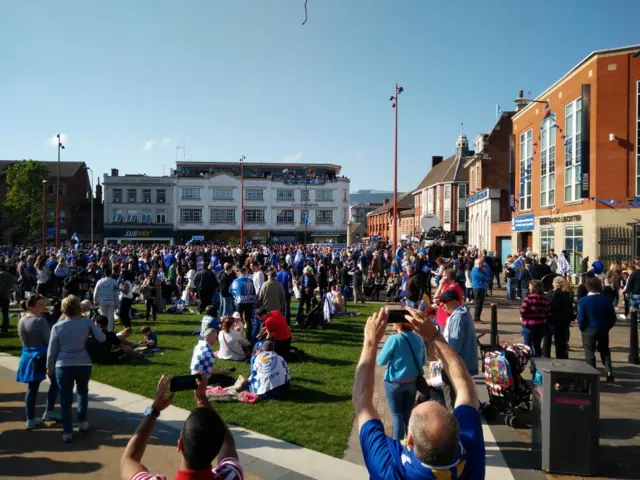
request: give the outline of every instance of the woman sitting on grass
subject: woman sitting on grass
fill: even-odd
[[[220,349],[218,353],[218,358],[224,360],[243,361],[247,359],[249,350],[249,342],[245,339],[240,331],[233,330],[232,327],[235,320],[233,317],[223,317],[220,332],[218,335],[218,340],[220,345]]]
[[[271,341],[257,342],[254,350],[254,354],[251,359],[250,376],[248,383],[248,387],[250,392],[257,395],[261,398],[267,399],[274,398],[281,398],[285,396],[290,392],[291,386],[291,378],[289,368],[284,358],[275,353],[275,342]]]

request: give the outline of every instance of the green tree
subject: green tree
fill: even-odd
[[[32,160],[25,160],[16,162],[5,169],[4,174],[6,178],[7,192],[5,201],[2,206],[14,232],[14,242],[36,241],[41,237],[42,219],[42,181],[49,179],[49,170],[43,163]],[[48,200],[48,211],[52,208],[51,201]]]

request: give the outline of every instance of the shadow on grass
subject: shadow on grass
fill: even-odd
[[[288,400],[295,403],[318,404],[322,404],[340,402],[351,400],[351,395],[335,395],[316,390],[298,385],[293,385],[291,393],[287,399]]]
[[[354,365],[354,362],[345,360],[341,360],[332,358],[326,358],[309,355],[308,363],[315,364],[331,366],[343,366]]]

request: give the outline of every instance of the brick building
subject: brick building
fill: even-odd
[[[466,158],[464,167],[469,173],[468,196],[466,200],[468,221],[468,243],[479,248],[494,251],[498,257],[511,252],[511,235],[510,228],[511,213],[509,209],[510,167],[510,142],[512,131],[512,125],[511,118],[515,112],[503,112],[497,120],[491,131],[487,134],[479,134],[474,140],[474,154]],[[496,239],[492,231],[496,223],[509,221],[507,234]]]
[[[74,232],[82,240],[90,239],[91,221],[91,184],[85,162],[60,162],[60,241],[68,241]],[[55,205],[55,191],[58,162],[41,161],[49,170],[49,177],[47,187],[48,201]],[[5,244],[13,244],[15,236],[8,219],[0,209],[1,242]],[[0,205],[4,202],[7,192],[5,175],[0,175]],[[98,211],[94,209],[94,236],[101,230],[102,218]],[[48,223],[48,239],[55,240],[55,219],[51,218]],[[0,162],[0,172],[2,172],[17,160],[5,160]]]
[[[393,201],[385,200],[384,204],[375,210],[367,214],[367,231],[368,237],[380,236],[383,241],[392,240],[393,230],[392,226],[393,208]],[[413,202],[414,198],[411,191],[398,197],[398,214],[399,218],[398,222],[398,240],[401,240],[402,218],[403,212],[413,208]]]
[[[436,216],[439,221],[439,225],[446,231],[465,233],[467,229],[466,201],[468,178],[468,171],[463,166],[467,158],[474,154],[469,149],[467,137],[461,133],[456,142],[456,153],[444,161],[442,156],[433,156],[430,171],[413,192],[414,200],[414,223],[419,226],[423,216]]]
[[[637,144],[640,127],[640,46],[596,51],[589,55],[532,101],[520,98],[517,102],[521,108],[513,117],[515,184],[514,192],[517,211],[513,218],[512,239],[514,247],[531,247],[533,251],[543,253],[552,248],[569,252],[574,272],[581,272],[581,260],[588,255],[591,263],[600,253],[608,260],[619,257],[611,253],[616,243],[623,251],[631,241],[631,234],[612,243],[602,239],[605,226],[624,226],[638,222],[639,215],[637,198],[640,194],[640,149]],[[635,256],[639,252],[626,252]]]

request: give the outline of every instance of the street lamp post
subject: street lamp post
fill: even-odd
[[[45,255],[46,249],[47,227],[46,203],[46,192],[47,180],[43,180],[42,183],[42,254]]]
[[[59,250],[60,246],[60,224],[59,220],[60,204],[60,165],[61,149],[65,148],[63,144],[62,145],[61,135],[57,134],[57,165],[56,188],[56,216],[55,220],[56,236],[56,249]]]
[[[399,95],[403,92],[403,88],[396,83],[395,88],[395,94],[389,98],[393,102],[392,106],[395,110],[395,127],[394,150],[394,181],[393,204],[393,224],[392,228],[393,242],[393,253],[394,259],[396,254],[398,246],[397,230],[398,208],[398,194],[397,190],[398,170],[398,113]]]
[[[241,210],[240,215],[241,215],[240,238],[240,243],[241,249],[244,245],[244,162],[246,158],[243,154],[240,159],[241,171]]]
[[[85,166],[86,170],[91,172],[91,191],[90,195],[91,209],[91,217],[90,238],[90,243],[93,248],[94,242],[94,174],[93,170],[89,167]]]

